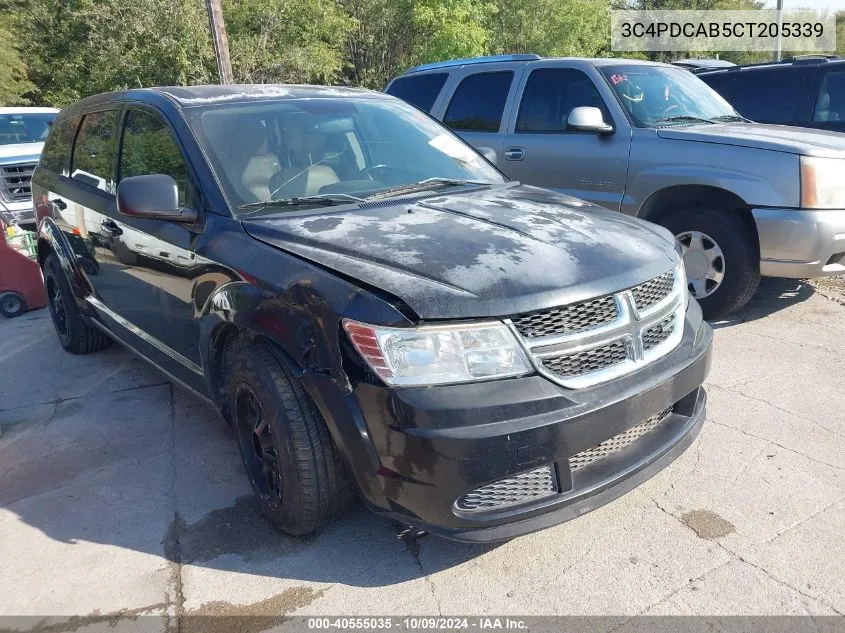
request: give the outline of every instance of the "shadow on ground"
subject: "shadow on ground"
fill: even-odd
[[[808,300],[815,292],[814,287],[806,280],[774,278],[762,278],[758,290],[752,299],[743,309],[732,315],[709,322],[714,329],[732,326],[739,323],[755,321]]]

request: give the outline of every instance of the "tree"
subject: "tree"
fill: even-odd
[[[490,34],[487,24],[488,16],[496,10],[495,4],[482,0],[418,0],[413,4],[412,19],[416,34],[416,45],[411,58],[416,62],[427,62],[483,55],[489,50]]]
[[[26,95],[35,89],[35,85],[28,80],[26,67],[15,44],[15,37],[5,24],[0,23],[0,105],[25,105],[30,102]]]

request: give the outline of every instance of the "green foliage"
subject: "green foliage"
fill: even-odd
[[[533,52],[546,56],[622,56],[609,51],[610,8],[687,9],[754,9],[763,5],[759,0],[222,0],[236,82],[343,83],[381,89],[390,78],[413,64],[454,58],[503,53]],[[156,85],[214,83],[218,76],[211,43],[205,0],[0,0],[0,102],[29,102],[62,106],[90,94],[125,88]],[[738,62],[763,61],[768,53],[728,53],[723,58]],[[838,16],[839,44],[845,49],[845,13]],[[676,59],[677,54],[625,54],[664,60]]]

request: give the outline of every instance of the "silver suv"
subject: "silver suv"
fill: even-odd
[[[513,179],[552,189],[669,227],[683,245],[690,290],[710,318],[741,308],[754,294],[761,275],[798,278],[845,274],[845,134],[754,123],[742,117],[720,96],[689,71],[665,64],[615,59],[543,59],[535,55],[512,55],[451,61],[415,67],[389,83],[386,92],[405,99],[450,126]]]

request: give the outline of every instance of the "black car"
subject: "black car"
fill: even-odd
[[[116,339],[213,404],[233,427],[261,511],[280,529],[294,535],[312,532],[342,510],[357,491],[370,509],[423,530],[466,541],[501,540],[570,519],[613,499],[653,475],[683,452],[702,427],[712,334],[689,294],[675,241],[665,229],[555,193],[510,182],[485,159],[429,116],[393,97],[365,90],[292,86],[213,86],[122,91],[84,99],[60,113],[32,182],[39,220],[39,247],[52,318],[62,345],[73,353],[93,352]]]
[[[819,56],[793,58],[779,62],[739,66],[724,69],[696,72],[697,76],[718,92],[742,115],[756,122],[790,125],[845,132],[845,58]]]

